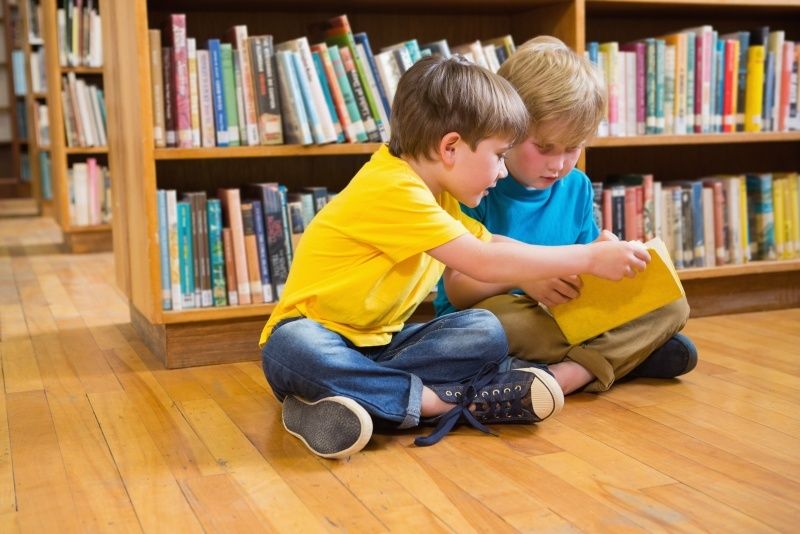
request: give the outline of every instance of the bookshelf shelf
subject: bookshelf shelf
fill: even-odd
[[[763,142],[775,143],[786,142],[800,142],[800,132],[770,132],[748,133],[736,133],[693,134],[681,135],[654,135],[610,137],[597,137],[588,146],[592,148],[613,147],[666,146],[679,145],[692,145],[729,144]]]
[[[80,234],[81,233],[86,233],[107,232],[111,230],[111,224],[100,224],[98,225],[72,225],[66,229],[62,230],[65,232]]]
[[[62,73],[71,73],[89,75],[102,75],[103,71],[102,67],[65,67],[61,66],[60,69]]]
[[[108,154],[108,147],[65,147],[64,152],[68,155],[78,155],[101,154]]]
[[[181,160],[204,159],[239,158],[278,157],[364,155],[370,155],[379,147],[379,143],[358,143],[354,144],[313,145],[306,146],[296,145],[257,146],[182,149],[176,148],[165,148],[155,149],[154,156],[156,160]]]
[[[162,2],[134,0],[127,2],[101,2],[104,36],[114,36],[114,46],[106,47],[105,81],[109,113],[109,164],[126,179],[115,181],[115,231],[115,258],[119,282],[130,299],[132,322],[149,347],[169,368],[258,358],[257,337],[274,303],[183,311],[162,311],[156,189],[174,188],[215,192],[218,187],[233,187],[264,179],[279,180],[293,190],[323,178],[327,186],[344,187],[354,170],[380,146],[375,143],[301,146],[297,145],[187,149],[155,148],[150,74],[148,28],[162,28],[171,13],[187,13],[188,34],[203,44],[206,39],[224,36],[228,28],[246,19],[250,35],[273,34],[276,43],[306,34],[308,24],[346,12],[355,30],[367,32],[374,49],[414,37],[424,42],[445,38],[453,44],[510,33],[518,44],[538,34],[553,34],[582,53],[588,40],[632,40],[705,24],[717,24],[722,32],[768,23],[787,30],[787,39],[800,40],[800,0],[673,0],[441,0],[434,2],[419,0],[344,0],[332,11],[328,1],[308,0],[277,6],[253,0],[236,0],[232,2],[173,0]],[[593,139],[584,162],[588,175],[600,179],[608,172],[651,172],[664,181],[717,173],[800,170],[800,132],[671,135],[603,138]],[[679,271],[695,316],[800,305],[800,259]],[[430,301],[421,312],[430,312]]]

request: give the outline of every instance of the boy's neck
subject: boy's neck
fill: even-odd
[[[435,196],[438,196],[444,189],[439,179],[441,171],[441,162],[424,159],[417,159],[401,156],[402,158],[422,180]]]

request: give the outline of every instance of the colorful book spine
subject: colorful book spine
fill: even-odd
[[[225,116],[228,134],[228,144],[231,146],[240,146],[238,111],[234,70],[233,63],[233,51],[230,43],[220,43],[219,48],[221,65],[222,83],[224,102]]]
[[[201,136],[201,147],[215,147],[215,136],[213,92],[210,59],[209,54],[207,50],[197,50],[197,57],[198,83],[199,95],[198,93]]]
[[[189,202],[179,201],[177,205],[178,235],[178,243],[180,263],[180,286],[182,293],[182,308],[187,309],[195,308],[195,286],[193,261],[192,238],[191,207]]]
[[[169,25],[171,45],[172,78],[171,82],[173,115],[175,120],[177,146],[181,148],[192,148],[192,134],[190,89],[186,27],[186,14],[172,14],[169,18]]]
[[[375,86],[377,90],[379,99],[384,111],[382,116],[388,118],[391,113],[391,107],[387,92],[380,81],[381,79],[369,40],[368,35],[364,32],[359,32],[354,34],[354,40],[357,45],[361,45],[364,50],[363,58],[366,62],[366,66],[370,71],[376,82]],[[420,49],[415,38],[411,46],[415,48],[419,55]]]
[[[296,75],[291,52],[283,50],[275,53],[279,78],[281,105],[283,112],[283,120],[284,138],[286,143],[308,145],[314,142]]]
[[[192,38],[187,38],[187,50],[189,77],[189,89],[191,120],[192,146],[197,147],[201,146],[200,115],[199,89],[198,85],[199,81],[198,77],[196,39]]]
[[[273,302],[274,296],[269,266],[267,242],[264,213],[261,201],[255,199],[252,204],[253,221],[257,247],[263,297],[264,302]]]
[[[227,114],[225,106],[225,95],[223,87],[223,79],[221,49],[221,44],[219,39],[208,39],[208,49],[210,58],[211,72],[211,79],[213,90],[213,106],[216,137],[216,145],[222,147],[229,146],[229,139],[227,118]]]
[[[311,46],[312,53],[315,54],[315,63],[318,59],[322,67],[322,74],[319,79],[324,79],[330,95],[335,111],[335,116],[338,120],[341,128],[344,141],[352,143],[357,142],[357,137],[354,131],[351,119],[345,101],[342,90],[338,82],[336,74],[332,63],[326,43],[318,43]]]
[[[765,50],[763,45],[752,45],[748,49],[746,92],[745,96],[746,100],[745,106],[744,129],[748,132],[758,132],[762,130],[763,97],[764,89],[764,72]]]
[[[153,112],[153,131],[155,147],[166,147],[164,107],[164,94],[161,39],[161,34],[160,30],[149,30],[148,33],[150,49],[151,93]]]
[[[350,119],[351,125],[351,135],[355,142],[366,142],[369,138],[359,110],[357,102],[344,67],[338,47],[334,45],[328,48],[329,55],[336,77],[338,83],[341,90],[347,113]]]
[[[345,142],[345,137],[344,130],[338,116],[331,92],[319,52],[313,50],[311,54],[320,82],[327,109],[331,117],[336,135],[336,140],[339,144]]]
[[[302,100],[306,117],[308,123],[315,143],[322,144],[328,142],[312,92],[299,53],[295,51],[288,50],[299,89],[299,95]]]
[[[208,244],[210,260],[210,269],[213,305],[217,307],[228,305],[226,279],[224,250],[222,232],[223,227],[222,222],[222,211],[220,199],[208,199],[207,206]]]
[[[183,309],[183,293],[181,287],[180,250],[178,234],[177,194],[175,190],[167,190],[166,195],[168,236],[168,240],[169,254],[168,252],[172,309],[176,311]]]
[[[161,284],[162,306],[163,310],[172,310],[171,284],[169,258],[169,235],[166,192],[165,190],[157,190],[157,197],[158,223],[158,237],[160,261]]]

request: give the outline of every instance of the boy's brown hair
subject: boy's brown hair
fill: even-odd
[[[557,124],[559,139],[541,139],[538,141],[562,144],[567,147],[578,146],[595,134],[605,112],[607,100],[605,86],[598,70],[589,60],[573,51],[557,38],[549,36],[539,36],[522,44],[501,66],[498,74],[510,82],[519,93],[529,113],[533,132],[540,123]]]
[[[390,152],[397,157],[401,155],[415,159],[431,159],[441,140],[447,133],[458,132],[474,151],[478,143],[484,139],[495,136],[506,137],[516,143],[527,137],[529,118],[525,106],[514,88],[505,80],[484,68],[469,62],[460,55],[445,59],[436,55],[424,58],[415,63],[400,79],[392,104],[391,125]]]

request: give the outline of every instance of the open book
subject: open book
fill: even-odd
[[[645,243],[652,259],[644,271],[637,273],[634,278],[625,278],[620,281],[611,281],[591,275],[581,275],[583,286],[578,297],[570,301],[551,308],[551,313],[568,341],[572,345],[580,343],[628,322],[680,298],[685,293],[665,245],[661,238],[655,238]]]

